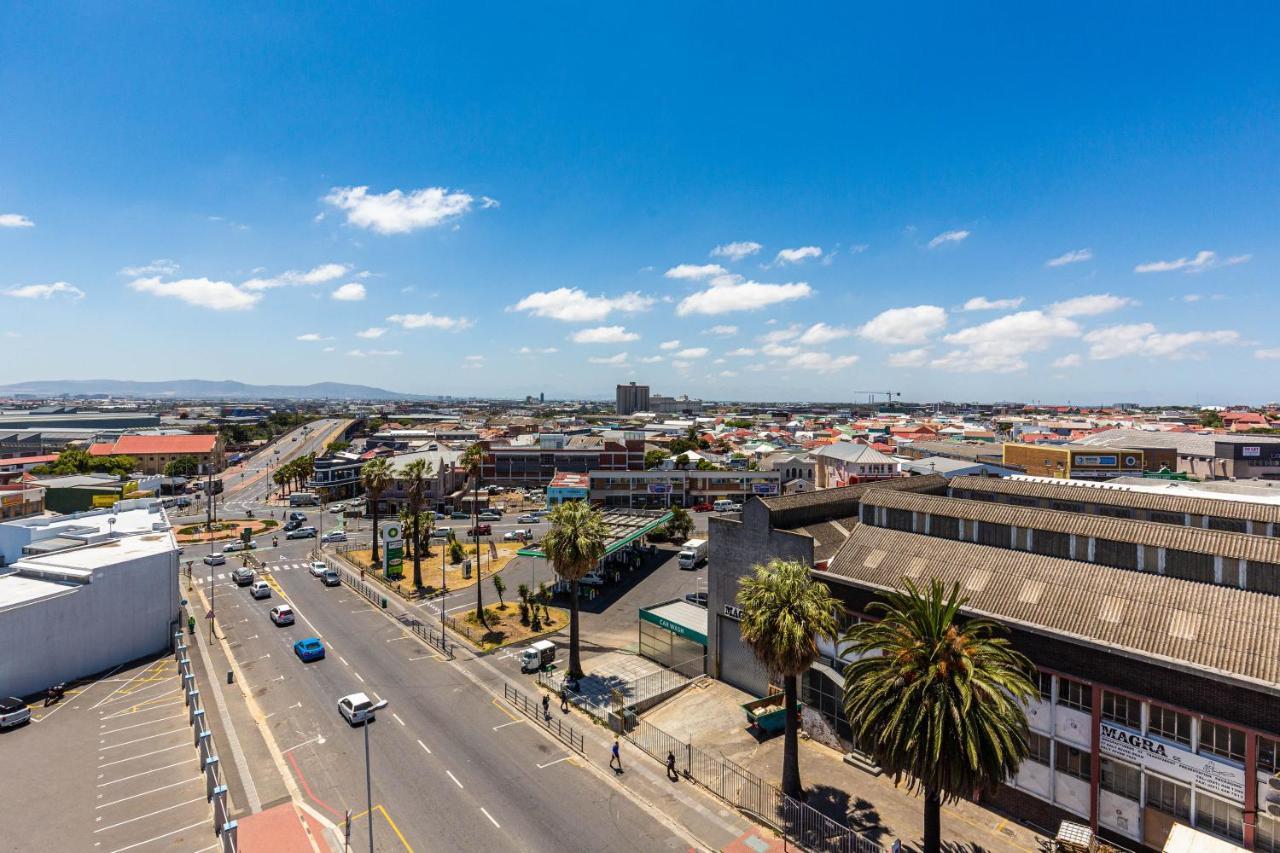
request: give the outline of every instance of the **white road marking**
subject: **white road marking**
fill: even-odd
[[[387,643],[404,640],[411,639],[411,635],[403,635],[397,637],[391,638],[385,641]]]
[[[480,809],[482,813],[486,816],[495,827],[500,829],[500,825],[498,823],[487,811],[483,806]]]
[[[514,720],[493,727],[494,731],[510,726],[522,723],[525,721],[523,720]]]
[[[153,793],[165,790],[199,780],[203,775],[198,775],[180,781],[136,794],[96,806],[95,810],[111,806]]]
[[[116,748],[141,742],[159,737],[165,736],[180,732],[189,731],[185,726],[180,728],[133,740],[107,746],[100,746],[100,751],[105,751]]]
[[[109,731],[105,731],[100,733],[103,737],[131,729],[149,725],[159,722],[186,717],[186,714],[176,714],[169,717],[164,717],[154,720],[123,727]]]
[[[417,742],[419,746],[423,749],[429,754],[431,754],[431,750],[419,739]]]
[[[569,760],[573,755],[566,755],[561,758],[554,761],[543,764],[538,764],[536,765],[538,769],[544,769],[558,763]]]
[[[406,726],[404,722],[394,711],[392,715],[395,720],[402,726]]]
[[[349,664],[346,660],[345,658],[340,655],[339,654],[339,658],[344,665],[349,666]]]
[[[179,803],[158,810],[107,826],[99,828],[94,830],[94,834],[121,826],[168,811],[193,803],[204,801],[206,797],[201,796]]]
[[[451,771],[446,770],[446,773],[453,782],[461,789],[463,788],[462,783],[453,775]]]
[[[281,754],[285,754],[312,743],[318,743],[322,745],[326,740],[320,735],[317,736],[287,749],[281,750]]]
[[[364,684],[365,680],[357,671],[356,673],[353,669],[353,672],[358,679]]]
[[[191,829],[203,825],[208,825],[208,820],[205,819],[173,831],[111,851],[111,853],[121,853],[144,845]]]
[[[175,746],[143,754],[98,765],[98,769],[100,769],[140,758],[162,753],[186,747],[186,743],[182,743]]]
[[[189,763],[186,759],[166,766],[145,771],[108,782],[97,784],[98,788],[106,787],[120,782],[127,781],[152,773]]]

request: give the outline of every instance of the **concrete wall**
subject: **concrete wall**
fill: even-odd
[[[0,613],[0,687],[0,695],[25,696],[43,690],[52,684],[83,678],[170,647],[174,622],[179,609],[178,558],[176,551],[167,551],[95,570],[92,583],[68,586],[68,592]]]

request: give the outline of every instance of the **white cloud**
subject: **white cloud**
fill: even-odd
[[[912,368],[924,366],[928,361],[930,353],[930,348],[917,348],[890,354],[888,361],[889,366],[897,368]]]
[[[1238,345],[1244,343],[1239,333],[1233,330],[1197,331],[1177,333],[1160,333],[1152,323],[1139,323],[1106,327],[1089,332],[1084,337],[1084,341],[1090,345],[1089,358],[1096,360],[1105,360],[1129,356],[1178,360],[1185,358],[1200,358],[1202,353],[1192,348],[1201,345]]]
[[[800,352],[800,347],[792,344],[765,343],[760,351],[764,355],[776,358],[783,358],[792,356]]]
[[[706,334],[721,336],[732,336],[739,334],[739,327],[735,325],[715,325],[706,330]]]
[[[684,298],[677,307],[677,314],[683,316],[694,314],[716,315],[733,311],[756,310],[775,304],[808,297],[813,291],[805,282],[779,284],[761,283],[745,280],[740,275],[730,274],[712,279],[709,288]]]
[[[156,259],[145,265],[121,268],[119,275],[133,278],[158,275],[172,275],[177,273],[180,267],[176,262],[168,259]]]
[[[764,343],[773,344],[797,338],[804,328],[798,324],[792,324],[782,329],[776,329],[765,334],[758,339]]]
[[[818,258],[822,256],[823,251],[820,247],[814,246],[805,246],[794,248],[785,248],[779,251],[775,257],[774,264],[791,264],[800,263],[811,258]]]
[[[1270,348],[1268,349],[1259,349],[1254,351],[1254,358],[1261,360],[1280,360],[1280,348]]]
[[[254,307],[262,298],[262,294],[244,290],[229,282],[211,280],[205,277],[166,281],[158,277],[134,279],[129,285],[133,290],[167,298],[175,298],[194,306],[218,310],[244,310]]]
[[[853,330],[843,327],[829,325],[823,322],[818,322],[807,329],[796,339],[799,344],[806,346],[817,346],[853,335]]]
[[[1084,248],[1070,251],[1046,261],[1045,266],[1050,268],[1059,267],[1071,264],[1088,261],[1093,259],[1093,251],[1089,248]]]
[[[639,340],[640,335],[636,333],[627,331],[623,326],[601,326],[577,331],[570,337],[573,342],[581,344],[607,344],[624,343]]]
[[[85,297],[85,292],[66,282],[60,281],[47,284],[37,284],[13,286],[3,291],[4,295],[16,298],[49,300],[54,295],[63,294],[77,301]]]
[[[361,301],[365,299],[366,295],[366,289],[363,284],[356,282],[351,282],[342,285],[336,289],[331,294],[331,298],[340,301]]]
[[[991,300],[982,295],[968,299],[964,304],[962,310],[967,312],[971,311],[994,310],[1011,310],[1020,307],[1024,301],[1022,297]]]
[[[1043,350],[1057,339],[1078,337],[1081,329],[1074,321],[1064,317],[1052,316],[1038,310],[1012,314],[947,335],[944,340],[958,348],[931,362],[932,367],[955,372],[1012,372],[1027,368],[1024,354]]]
[[[517,354],[526,355],[532,355],[553,354],[558,352],[558,348],[552,347],[533,348],[523,345],[520,349],[516,350]]]
[[[640,363],[650,364],[657,363],[664,361],[664,357],[659,355],[649,356],[639,359]]]
[[[787,366],[795,368],[822,373],[829,373],[848,368],[857,363],[860,358],[856,355],[832,356],[826,353],[809,351],[811,352],[801,352],[788,359]]]
[[[591,357],[587,360],[591,363],[603,365],[618,366],[626,365],[628,355],[625,351],[612,356],[604,357]]]
[[[728,270],[717,264],[696,265],[692,264],[680,264],[669,269],[664,273],[665,277],[670,279],[699,281],[726,274]]]
[[[405,193],[398,189],[383,194],[369,193],[367,186],[333,188],[323,201],[346,212],[346,220],[349,224],[385,235],[410,233],[417,230],[436,227],[459,217],[470,211],[475,200],[470,194],[463,192],[450,192],[447,188],[433,187],[415,190]],[[484,197],[481,204],[483,208],[496,207],[498,202]]]
[[[731,370],[722,370],[718,375],[723,378],[732,378],[738,376],[738,372]]]
[[[671,363],[672,368],[682,373],[689,371],[693,365],[689,362],[674,360]]]
[[[13,213],[0,214],[0,228],[27,228],[34,227],[34,223],[31,219],[24,215]]]
[[[21,333],[12,330],[8,330],[3,333],[3,337],[10,339],[19,339],[23,337]]]
[[[730,357],[751,357],[756,354],[756,350],[751,348],[742,347],[729,351],[726,355]]]
[[[679,348],[682,343],[678,340],[668,340],[659,344],[659,349],[670,351]]]
[[[1081,355],[1072,353],[1061,357],[1053,361],[1051,367],[1058,369],[1063,369],[1079,367],[1082,363]]]
[[[322,349],[322,351],[327,353],[332,352],[334,352],[336,348],[333,346],[327,346]]]
[[[734,262],[740,261],[746,257],[756,254],[763,248],[761,243],[750,241],[741,241],[718,245],[709,253],[713,257],[722,257]]]
[[[588,322],[604,320],[611,312],[632,313],[647,311],[656,301],[637,292],[630,292],[618,297],[592,296],[578,288],[559,288],[552,291],[539,291],[526,296],[508,310],[529,312],[533,315],[568,322]]]
[[[1220,261],[1215,251],[1201,250],[1192,258],[1183,257],[1170,261],[1157,261],[1140,264],[1134,267],[1134,273],[1144,273],[1178,271],[1189,273],[1195,273],[1219,266],[1230,266],[1245,263],[1251,260],[1251,255],[1247,254],[1232,256]]]
[[[1181,297],[1182,301],[1189,303],[1193,303],[1201,301],[1204,298],[1202,294],[1192,293],[1191,294],[1187,294]]]
[[[304,333],[296,337],[296,341],[309,342],[316,342],[332,340],[332,337],[323,336],[317,333]]]
[[[387,329],[383,327],[378,327],[374,326],[363,330],[356,333],[356,336],[363,339],[377,339],[384,335],[387,331]]]
[[[695,347],[683,349],[675,353],[673,357],[684,360],[690,360],[703,358],[709,354],[709,349],[705,347]]]
[[[967,239],[971,233],[967,230],[951,230],[939,234],[930,240],[927,245],[929,249],[935,249],[946,244],[953,243],[960,243]]]
[[[485,355],[466,355],[463,360],[462,369],[479,369],[485,366]]]
[[[430,328],[447,331],[459,331],[469,328],[473,325],[472,321],[464,317],[439,316],[428,312],[419,314],[396,314],[388,316],[385,320],[399,325],[406,330],[410,330],[422,328]]]
[[[947,320],[946,311],[941,307],[929,305],[890,309],[881,313],[859,328],[857,332],[861,337],[880,343],[896,345],[925,343],[932,335],[940,331],[946,326]]]
[[[1072,298],[1051,304],[1048,308],[1050,314],[1057,317],[1095,316],[1138,305],[1137,301],[1130,298],[1115,296],[1111,294],[1096,294]]]
[[[348,356],[357,358],[374,357],[394,357],[402,355],[401,351],[395,350],[370,350],[352,349],[347,352]]]
[[[326,263],[305,271],[289,270],[277,276],[265,278],[253,278],[240,285],[244,289],[250,291],[258,291],[287,286],[314,285],[326,283],[344,276],[351,268],[348,264]]]

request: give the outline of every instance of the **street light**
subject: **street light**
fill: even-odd
[[[388,702],[385,698],[376,703],[370,708],[364,724],[364,740],[366,763],[367,817],[369,825],[369,853],[374,853],[373,815],[372,810],[370,753],[369,744],[369,726],[373,719],[372,715],[386,707]]]

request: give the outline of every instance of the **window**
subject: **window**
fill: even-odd
[[[1184,525],[1186,520],[1184,514],[1156,511],[1151,511],[1149,515],[1152,522],[1177,525]]]
[[[1255,850],[1259,853],[1280,853],[1280,820],[1270,818],[1259,814],[1255,831]]]
[[[1103,757],[1100,761],[1100,784],[1103,789],[1135,801],[1140,801],[1141,785],[1141,772],[1138,768]]]
[[[1237,841],[1243,840],[1243,811],[1241,806],[1231,804],[1199,792],[1196,799],[1196,828],[1207,830]]]
[[[1037,670],[1036,677],[1040,697],[1044,702],[1052,702],[1052,683],[1053,677],[1051,673]]]
[[[1091,780],[1090,752],[1080,750],[1060,742],[1057,746],[1055,752],[1055,766],[1058,771],[1087,781]]]
[[[1089,685],[1063,677],[1059,677],[1058,705],[1063,706],[1087,713],[1092,713],[1092,689]]]
[[[1280,769],[1280,741],[1273,740],[1265,737],[1258,737],[1258,753],[1257,760],[1258,770],[1274,773]]]
[[[1190,819],[1190,789],[1176,783],[1151,774],[1147,774],[1146,781],[1146,806],[1179,818]]]
[[[1029,749],[1028,758],[1046,766],[1051,766],[1051,748],[1052,742],[1050,738],[1030,731],[1028,741],[1028,745]]]
[[[1149,733],[1187,746],[1191,746],[1191,720],[1190,716],[1152,703],[1150,707]]]
[[[1200,752],[1214,754],[1230,760],[1243,763],[1245,747],[1245,736],[1243,731],[1202,719],[1200,727]]]
[[[1141,730],[1141,702],[1137,699],[1103,690],[1102,696],[1102,716],[1106,719],[1136,730]]]

